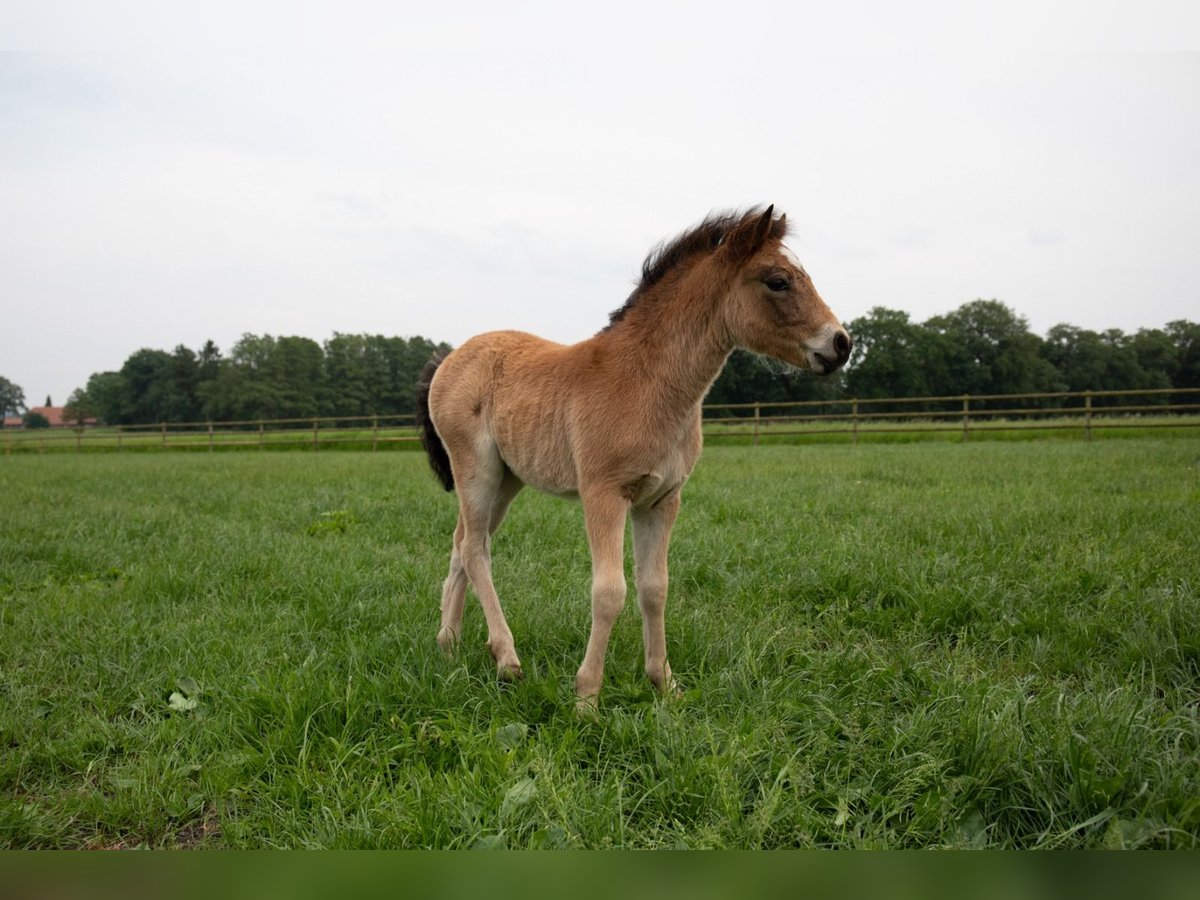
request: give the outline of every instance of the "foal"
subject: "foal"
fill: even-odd
[[[818,294],[804,269],[782,242],[787,232],[786,218],[770,209],[715,215],[651,253],[644,264],[641,281],[607,327],[590,339],[568,346],[512,330],[477,335],[443,358],[434,357],[423,371],[418,393],[418,420],[431,465],[447,490],[458,490],[460,510],[441,605],[440,647],[449,651],[459,637],[468,580],[479,598],[488,627],[488,644],[501,677],[520,677],[521,665],[491,577],[490,543],[515,496],[524,485],[582,501],[593,569],[591,633],[575,685],[581,709],[594,707],[600,690],[609,635],[626,599],[623,553],[626,515],[633,514],[636,597],[642,614],[646,674],[660,691],[675,691],[666,653],[664,613],[668,582],[667,549],[683,486],[701,452],[701,402],[734,347],[744,347],[818,374],[828,374],[846,363],[852,340]]]

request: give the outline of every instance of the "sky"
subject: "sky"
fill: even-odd
[[[61,403],[94,372],[116,369],[138,348],[200,347],[209,338],[227,352],[244,332],[328,339],[336,332],[419,335],[456,344],[481,331],[514,327],[568,343],[594,334],[630,292],[647,251],[716,210],[772,202],[794,225],[790,243],[828,304],[846,323],[880,305],[905,310],[919,322],[978,298],[1002,300],[1043,334],[1056,323],[1130,331],[1200,314],[1200,13],[1179,2],[1007,3],[1003,19],[981,3],[869,4],[740,3],[464,4],[416,13],[406,4],[219,3],[199,5],[0,1],[0,374],[23,388],[28,404]]]

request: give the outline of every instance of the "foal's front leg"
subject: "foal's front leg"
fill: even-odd
[[[592,561],[592,626],[585,656],[576,678],[577,707],[582,713],[595,710],[603,678],[605,655],[613,626],[624,605],[626,594],[624,571],[624,527],[629,504],[621,494],[598,491],[583,495],[584,514]]]
[[[662,499],[654,508],[633,511],[635,574],[638,601],[643,620],[643,635],[645,658],[645,671],[652,682],[663,694],[674,695],[677,690],[667,658],[665,631],[665,609],[668,587],[668,548],[672,528],[680,506],[680,494],[676,492]]]

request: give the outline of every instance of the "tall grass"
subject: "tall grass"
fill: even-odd
[[[494,542],[495,578],[527,672],[518,685],[496,683],[477,606],[468,606],[463,651],[447,660],[433,642],[456,504],[434,484],[418,454],[177,454],[13,456],[0,465],[0,844],[7,846],[445,847],[1118,846],[1196,847],[1200,842],[1200,441],[1184,438],[1129,441],[709,448],[688,487],[673,546],[667,641],[684,698],[659,700],[641,673],[640,623],[632,598],[615,631],[598,719],[574,716],[570,685],[587,636],[589,567],[580,508],[527,491]]]

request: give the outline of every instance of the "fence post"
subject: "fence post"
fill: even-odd
[[[208,436],[208,446],[209,452],[212,452],[214,448],[213,444],[214,442],[213,423],[210,419],[207,424]]]
[[[754,405],[754,432],[753,445],[758,447],[759,441],[760,417],[760,403],[756,401]]]
[[[259,447],[260,451],[264,449],[264,424],[262,419],[258,420],[259,443]]]
[[[318,451],[318,419],[313,419],[313,435],[312,444],[314,453]]]
[[[80,452],[81,448],[81,442],[83,431],[82,425],[74,429],[76,436],[76,453]]]
[[[858,431],[858,402],[857,397],[851,400],[852,410],[852,424],[853,442],[856,446],[859,440]]]
[[[963,395],[962,400],[962,442],[968,442],[969,422],[969,395]]]
[[[160,425],[162,437],[162,445],[164,449],[167,447],[167,427],[165,422],[159,424]]]
[[[123,449],[122,444],[122,439],[123,433],[122,429],[120,425],[118,425],[116,430],[117,432],[117,448],[119,452]]]
[[[372,436],[372,452],[377,452],[378,432],[378,416],[373,417]]]
[[[1085,392],[1085,433],[1086,439],[1090,441],[1092,438],[1092,393],[1090,390]]]

